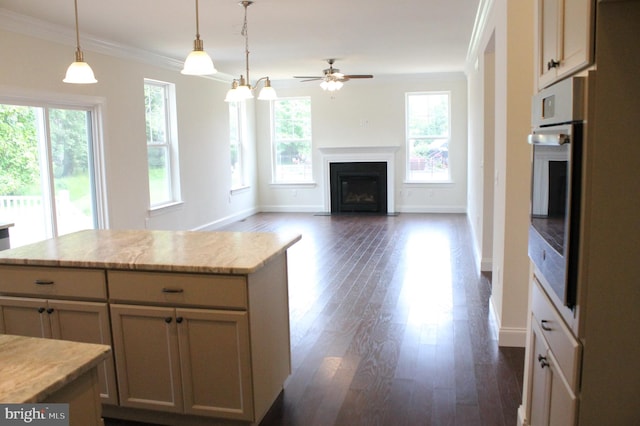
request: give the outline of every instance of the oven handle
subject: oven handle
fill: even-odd
[[[528,140],[529,144],[536,145],[562,145],[570,143],[571,138],[569,134],[562,133],[544,134],[539,134],[533,133],[528,136]]]

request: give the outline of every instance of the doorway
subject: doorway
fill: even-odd
[[[101,228],[102,222],[98,209],[98,188],[96,181],[95,109],[85,106],[65,106],[0,103],[0,221],[15,224],[11,229],[11,246],[15,247],[84,229]]]

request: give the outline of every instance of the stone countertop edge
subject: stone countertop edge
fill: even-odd
[[[284,252],[303,237],[299,234],[287,234],[262,232],[168,231],[129,230],[120,231],[99,230],[87,230],[0,252],[0,265],[44,266],[53,267],[87,268],[157,272],[201,273],[239,275],[251,274],[261,268],[273,258]],[[217,243],[216,238],[228,239],[242,238],[241,244],[234,244],[224,252],[209,256],[193,255],[175,256],[175,251],[189,244],[188,250],[199,250],[211,248],[211,243]],[[158,244],[175,244],[177,239],[181,244],[172,251],[166,252],[156,258],[144,260]],[[244,247],[252,241],[266,238],[270,239],[268,247]],[[87,247],[82,252],[78,252],[77,245]],[[113,250],[102,253],[105,247]],[[254,251],[247,254],[247,248]],[[201,257],[194,261],[192,257]]]
[[[111,350],[109,346],[96,344],[73,342],[60,340],[8,335],[0,335],[0,403],[32,403],[41,402],[94,367],[108,356]]]

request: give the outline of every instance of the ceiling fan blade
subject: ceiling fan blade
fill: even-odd
[[[369,78],[373,78],[373,75],[345,75],[344,78],[351,79],[356,79]]]
[[[319,79],[324,77],[318,76],[294,76],[293,78],[311,79]]]
[[[325,79],[321,77],[312,77],[314,78],[308,78],[303,80],[299,80],[302,82],[317,81],[319,81]]]

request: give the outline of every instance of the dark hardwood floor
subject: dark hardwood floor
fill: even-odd
[[[465,425],[512,426],[516,424],[517,408],[521,400],[524,348],[498,348],[489,306],[490,280],[476,269],[465,215],[401,214],[396,216],[284,214],[259,214],[228,226],[223,230],[244,231],[294,231],[302,234],[302,240],[289,250],[290,309],[292,360],[292,373],[285,385],[284,393],[262,424],[299,426],[360,425]],[[107,425],[131,425],[125,422],[106,421]]]

